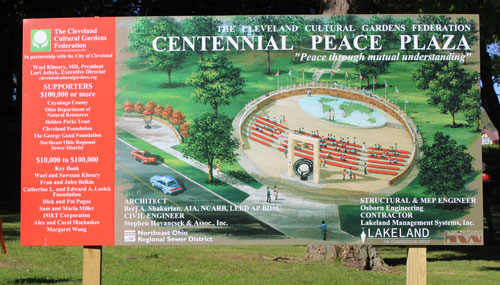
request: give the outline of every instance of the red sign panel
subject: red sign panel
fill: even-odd
[[[114,155],[114,120],[115,18],[96,18],[92,19],[58,19],[28,20],[24,21],[23,70],[22,187],[21,224],[21,245],[108,245],[114,243]]]

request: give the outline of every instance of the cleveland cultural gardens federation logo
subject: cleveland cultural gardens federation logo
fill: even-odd
[[[40,52],[51,51],[51,30],[49,29],[37,29],[35,30],[31,30],[31,52]]]

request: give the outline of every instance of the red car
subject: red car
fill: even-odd
[[[155,155],[152,154],[144,150],[134,150],[131,152],[131,156],[133,157],[138,161],[139,161],[144,164],[145,163],[156,163],[157,160]]]

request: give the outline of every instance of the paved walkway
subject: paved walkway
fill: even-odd
[[[321,237],[320,224],[322,220],[325,220],[328,226],[328,238],[334,238],[340,242],[354,242],[356,238],[340,230],[340,223],[337,205],[306,201],[292,196],[286,195],[280,193],[277,200],[273,199],[271,203],[266,203],[266,190],[267,186],[263,186],[259,189],[255,189],[236,179],[228,175],[222,173],[216,178],[250,195],[241,205],[260,205],[264,210],[253,212],[249,212],[249,214],[279,230],[288,236],[300,239],[312,239],[319,240]],[[170,128],[163,124],[155,121],[151,124],[152,128],[148,129],[144,128],[144,123],[143,118],[117,117],[115,126],[129,132],[147,142],[207,173],[209,167],[196,161],[184,157],[182,153],[172,148],[172,147],[180,143],[174,133]],[[250,163],[249,161],[241,161],[239,162]],[[244,166],[245,169],[250,166]]]

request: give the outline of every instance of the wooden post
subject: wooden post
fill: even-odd
[[[407,274],[406,278],[407,280],[406,285],[426,285],[426,247],[408,247],[407,252]]]
[[[102,246],[84,246],[83,253],[83,280],[82,285],[100,285],[101,283],[102,254]]]

